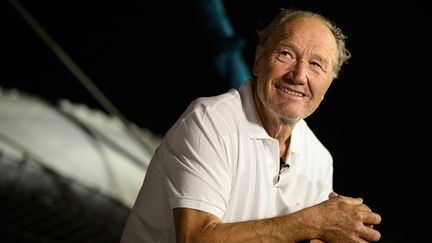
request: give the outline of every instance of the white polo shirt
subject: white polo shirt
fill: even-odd
[[[323,201],[332,190],[332,177],[333,173],[332,158],[329,152],[319,141],[303,120],[296,125],[292,133],[290,148],[286,161],[289,165],[288,169],[283,170],[279,178],[279,142],[267,134],[259,120],[254,101],[251,82],[247,81],[238,90],[232,89],[224,94],[213,97],[200,98],[194,101],[167,133],[151,161],[143,184],[122,235],[121,243],[158,242],[175,242],[175,231],[172,213],[172,209],[178,207],[191,208],[211,213],[225,222],[234,222],[271,217],[288,214]]]

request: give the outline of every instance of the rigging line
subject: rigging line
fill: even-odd
[[[64,50],[49,34],[17,0],[8,0],[15,9],[24,19],[38,35],[49,47],[55,54],[81,83],[96,99],[109,113],[116,116],[120,119],[127,129],[126,130],[136,138],[144,147],[148,152],[152,152],[147,143],[142,137],[139,133],[139,129],[131,125],[130,123],[121,113],[109,100],[92,81],[72,59]]]
[[[91,80],[78,66],[60,46],[48,33],[31,15],[17,0],[8,0],[13,6],[32,28],[39,36],[51,49],[56,55],[76,77],[101,104],[105,108],[110,112],[117,115],[121,117],[120,113],[116,108],[104,95],[96,86]]]

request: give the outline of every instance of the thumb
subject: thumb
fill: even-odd
[[[330,192],[329,197],[330,198],[338,196],[339,195],[335,192]]]

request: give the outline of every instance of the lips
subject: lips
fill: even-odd
[[[285,88],[275,84],[274,86],[279,90],[285,93],[293,95],[298,97],[302,97],[306,96],[306,95],[300,92],[287,88]]]

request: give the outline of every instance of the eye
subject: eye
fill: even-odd
[[[315,68],[320,71],[325,72],[326,72],[326,70],[320,62],[315,61],[311,61],[310,64]]]
[[[310,62],[311,65],[319,67],[319,68],[323,69],[320,63],[316,62]]]
[[[282,50],[277,53],[277,58],[281,61],[286,63],[290,63],[294,61],[295,59],[293,53],[288,50]]]

